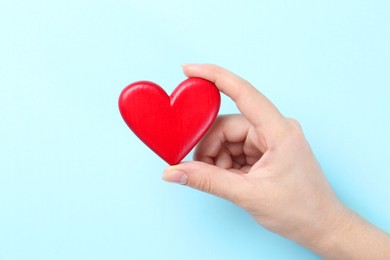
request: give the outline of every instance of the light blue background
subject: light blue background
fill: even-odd
[[[256,225],[246,213],[228,202],[184,187],[163,182],[160,178],[166,164],[143,145],[124,125],[117,108],[117,99],[122,88],[134,81],[145,79],[160,83],[169,93],[184,78],[179,65],[188,62],[210,62],[222,65],[246,78],[273,101],[285,115],[299,119],[333,187],[344,202],[366,218],[383,229],[390,231],[389,117],[390,57],[390,2],[386,0],[268,1],[174,1],[140,1],[79,0],[57,1],[42,0],[34,1],[0,0],[0,259],[225,259],[318,259],[311,252]],[[220,113],[237,113],[233,102],[224,96]]]

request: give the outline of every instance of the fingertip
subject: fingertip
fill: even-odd
[[[202,64],[196,63],[186,63],[181,65],[183,70],[185,74],[186,75],[190,77],[204,77],[208,79],[207,75],[211,73],[214,74],[218,73],[221,69],[218,65],[206,63]]]
[[[182,68],[184,69],[199,65],[200,64],[192,63],[183,63],[185,64],[181,64]]]
[[[215,165],[214,161],[211,157],[203,156],[202,155],[195,152],[193,156],[194,161],[202,162],[207,164],[214,165]]]
[[[169,167],[167,167],[163,173],[162,179],[166,181],[183,185],[187,184],[187,180],[188,178],[186,172],[182,171],[184,170],[177,169],[177,167],[171,166]]]
[[[185,64],[181,64],[181,66],[185,74],[187,75],[187,73],[191,71],[193,69],[199,66],[199,64],[191,63],[183,63]]]

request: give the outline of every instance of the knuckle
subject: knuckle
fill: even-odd
[[[306,139],[301,125],[298,120],[291,118],[287,118],[287,126],[285,130],[285,137],[284,139],[289,146],[298,148],[299,147],[306,143]]]
[[[288,124],[288,130],[289,134],[295,137],[299,136],[303,136],[303,130],[301,125],[299,121],[297,120],[292,118],[288,118],[287,120]]]
[[[300,130],[301,132],[302,128],[302,127],[300,123],[297,119],[293,118],[287,118],[287,120],[290,126],[291,127],[296,130]]]
[[[209,175],[204,175],[206,176],[202,176],[195,185],[194,185],[196,189],[209,193],[213,192],[212,191],[212,184],[211,179]]]

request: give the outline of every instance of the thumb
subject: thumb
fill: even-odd
[[[244,188],[244,180],[243,176],[215,166],[201,162],[195,161],[191,162],[186,162],[176,165],[167,167],[163,174],[163,180],[189,186],[198,190],[209,193],[233,202],[237,202]]]

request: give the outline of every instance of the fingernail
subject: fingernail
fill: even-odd
[[[196,64],[182,64],[181,66],[184,68],[188,68],[198,65]]]
[[[163,180],[174,183],[177,183],[183,185],[187,184],[187,174],[184,172],[177,169],[171,168],[173,167],[169,167],[164,171],[163,176]]]

